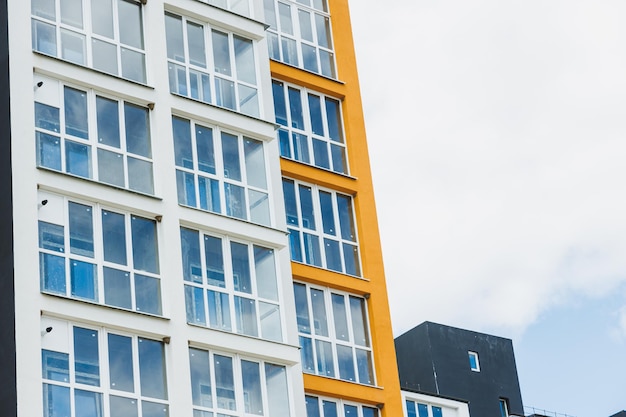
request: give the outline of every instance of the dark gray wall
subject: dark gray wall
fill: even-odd
[[[426,322],[395,339],[401,387],[408,389],[415,389],[419,386],[422,391],[468,401],[471,417],[496,417],[500,416],[499,405],[499,398],[507,398],[510,414],[524,415],[521,395],[512,344],[512,340],[432,323]],[[481,372],[472,371],[469,366],[468,351],[478,352]]]
[[[15,310],[13,256],[13,229],[11,149],[10,102],[9,91],[9,64],[7,0],[0,0],[0,196],[0,261],[0,316],[2,320],[0,327],[0,378],[2,382],[0,390],[0,416],[7,417],[17,417],[16,366],[15,321]]]

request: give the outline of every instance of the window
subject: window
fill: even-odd
[[[326,96],[274,80],[273,84],[274,101],[276,120],[282,127],[278,130],[278,134],[281,156],[287,158],[344,174],[348,174],[340,101]]]
[[[41,200],[47,203],[39,208],[39,256],[41,292],[54,294],[130,310],[158,315],[162,314],[156,222],[150,219],[106,208],[99,205],[75,200],[52,194],[40,193]]]
[[[253,41],[249,39],[176,15],[167,12],[165,16],[170,92],[233,110],[255,117],[260,115],[257,83],[256,62]]]
[[[149,194],[154,194],[154,186],[149,113],[147,108],[128,102],[116,99],[93,91],[73,87],[52,79],[37,77],[44,84],[35,91],[35,131],[38,166]]]
[[[366,302],[364,298],[335,291],[325,288],[320,288],[294,282],[294,290],[303,372],[370,385],[374,385],[374,370],[371,348]]]
[[[471,371],[480,372],[480,366],[478,357],[478,353],[470,351],[468,351],[469,362]]]
[[[209,327],[282,342],[281,321],[278,290],[276,261],[273,249],[210,235],[186,228],[181,228],[181,235],[187,318],[187,322]]]
[[[200,0],[200,1],[219,7],[226,9],[238,14],[244,15],[249,17],[249,0]]]
[[[42,366],[44,417],[123,416],[167,417],[169,412],[163,342],[88,326],[67,323],[55,320],[52,333],[42,338]]]
[[[442,417],[443,415],[442,408],[438,406],[421,403],[410,400],[406,400],[407,417]]]
[[[297,2],[286,0],[264,0],[265,17],[269,25],[268,36],[269,54],[272,59],[332,78],[336,78],[336,74],[330,22],[326,0],[297,0]]]
[[[146,83],[146,69],[144,45],[142,12],[140,3],[132,0],[31,0],[33,50],[128,79],[142,83]]]
[[[377,408],[354,403],[350,403],[331,398],[322,398],[310,395],[306,395],[305,398],[306,403],[307,417],[378,417],[379,413]]]
[[[189,120],[174,116],[172,120],[173,130],[178,196],[179,204],[198,208],[265,225],[271,225],[264,145],[261,141],[195,123]]]
[[[500,417],[509,417],[508,404],[508,400],[504,398],[500,398],[499,401],[500,413]]]
[[[283,186],[292,260],[350,275],[361,276],[359,253],[356,232],[356,224],[354,218],[352,197],[288,179],[283,179]]]
[[[289,393],[286,367],[268,362],[244,358],[237,356],[218,353],[196,348],[190,347],[189,352],[194,413],[193,417],[213,417],[215,411],[217,416],[232,417],[249,416],[253,415],[290,417]]]

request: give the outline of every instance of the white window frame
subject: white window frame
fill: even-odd
[[[509,417],[509,413],[508,400],[505,398],[499,398],[499,404],[501,417]]]
[[[238,354],[215,351],[194,345],[190,345],[189,350],[190,357],[196,351],[206,352],[209,356],[211,387],[212,404],[203,406],[197,404],[193,404],[194,411],[213,413],[217,415],[227,415],[230,417],[244,417],[256,415],[273,416],[269,407],[269,398],[265,368],[265,365],[279,366],[284,368],[287,381],[287,392],[284,393],[287,398],[293,398],[289,393],[291,389],[288,378],[289,370],[287,366],[256,358],[249,357]],[[215,355],[232,359],[235,397],[235,409],[224,408],[216,405],[217,401],[216,391],[217,387],[216,374],[214,367]],[[261,392],[263,405],[263,410],[249,411],[245,411],[246,401],[244,393],[242,369],[242,360],[259,364]],[[282,414],[281,417],[289,417],[291,414],[292,405],[288,403],[287,408],[290,412],[286,415]]]
[[[321,287],[300,282],[294,282],[294,295],[296,299],[297,310],[301,309],[295,288],[306,289],[306,313],[310,328],[308,332],[304,331],[298,322],[303,372],[365,385],[376,386],[375,360],[373,353],[367,301],[365,298],[352,294],[325,287]],[[364,329],[367,333],[363,343],[356,343],[355,338],[354,327],[356,323],[352,315],[350,299],[361,300],[363,308]],[[333,295],[343,297],[344,301],[344,311],[347,320],[348,334],[341,338],[337,336],[336,327],[336,320],[334,312],[332,299]],[[338,347],[351,348],[353,368],[355,380],[342,378],[340,374]],[[327,321],[324,325],[329,335],[317,334],[315,323],[321,321],[315,315],[312,299],[314,294],[324,296],[323,304]],[[333,369],[325,372],[318,368],[322,354],[318,352],[318,343],[330,344],[332,352]],[[359,373],[359,362],[356,351],[364,352],[369,360],[371,381],[361,381]],[[307,362],[305,355],[307,355],[306,348],[303,344],[304,339],[310,339],[312,362],[312,368]],[[301,312],[297,311],[298,321]]]
[[[273,225],[273,207],[268,174],[269,162],[267,158],[267,147],[264,141],[249,137],[236,132],[207,124],[197,122],[184,117],[172,115],[173,141],[177,143],[177,136],[174,130],[175,119],[189,123],[191,131],[192,162],[193,168],[182,166],[176,161],[178,198],[180,205],[196,208],[268,226]],[[215,173],[207,172],[199,169],[198,150],[196,135],[197,127],[212,130],[215,169]],[[262,160],[264,167],[264,177],[262,181],[266,188],[252,185],[249,176],[245,148],[246,141],[255,142],[261,146],[263,151]],[[238,142],[239,168],[241,175],[241,180],[229,178],[226,172],[222,144],[222,134],[236,137]],[[220,211],[216,211],[209,207],[203,208],[200,196],[200,179],[218,182]],[[234,211],[230,213],[233,204],[226,196],[226,191],[231,186],[243,188],[244,199],[243,216],[237,216]],[[193,177],[194,189],[193,196],[186,186],[188,179]],[[254,210],[262,200],[266,202],[258,213]],[[253,195],[262,199],[253,199]],[[195,200],[195,205],[189,204]]]
[[[78,0],[82,7],[82,28],[63,22],[61,14],[61,3],[65,0],[55,0],[55,14],[54,18],[32,14],[33,50],[44,54],[48,54],[73,63],[91,68],[143,84],[147,84],[147,71],[148,65],[146,61],[144,21],[144,12],[141,2],[133,0],[112,0],[113,39],[93,32],[91,2],[87,0]],[[120,23],[118,5],[120,1],[131,3],[139,7],[141,23],[141,38],[142,48],[121,43],[120,36]],[[113,72],[95,66],[94,59],[93,44],[98,41],[105,42],[110,45],[114,45],[116,49],[117,65],[117,70]],[[74,36],[79,36],[83,38],[83,62],[63,57],[62,33],[70,33]],[[39,26],[54,26],[55,36],[55,52],[53,53],[38,48],[36,34]],[[140,55],[142,62],[141,75],[124,74],[123,59],[124,51]],[[95,18],[103,18],[99,16]]]
[[[409,403],[412,403],[412,408],[413,412],[416,417],[435,417],[434,412],[435,408],[439,410],[439,416],[443,416],[443,409],[445,408],[440,405],[436,405],[426,402],[418,400],[407,398],[403,398],[404,400],[405,416],[409,416]],[[419,405],[426,406],[427,416],[421,416],[419,410]]]
[[[263,101],[260,85],[261,77],[259,73],[257,42],[254,40],[228,30],[173,12],[165,11],[165,19],[180,19],[182,28],[184,56],[171,58],[168,50],[168,70],[171,93],[232,110],[257,118],[262,117],[263,113],[262,105]],[[238,77],[238,65],[234,43],[237,38],[250,43],[252,47],[254,74],[254,83]],[[204,56],[206,67],[193,64],[190,59],[187,23],[201,27],[203,32]],[[228,40],[230,75],[218,71],[214,62],[213,31],[227,36]],[[234,101],[232,107],[224,103],[224,96],[218,94],[218,79],[234,85],[233,97]],[[197,87],[197,93],[193,94],[191,73],[197,74],[200,78]],[[246,96],[243,91],[247,89],[256,93]],[[208,85],[201,83],[202,76],[206,76]],[[205,87],[209,88],[210,96],[206,98]],[[249,102],[253,105],[245,105]]]
[[[480,372],[480,367],[479,356],[477,352],[472,351],[468,351],[468,356],[470,363],[470,369],[475,372]],[[473,359],[476,365],[477,366],[472,366],[472,359]]]
[[[230,332],[282,342],[283,338],[283,320],[281,308],[281,300],[278,263],[276,252],[273,248],[269,248],[232,238],[225,235],[218,235],[197,230],[189,227],[181,226],[181,242],[184,230],[198,233],[201,264],[197,266],[201,272],[201,276],[186,276],[192,274],[183,273],[185,289],[185,299],[188,323]],[[273,251],[273,269],[275,273],[276,299],[265,298],[259,295],[258,274],[262,272],[257,270],[255,259],[255,248]],[[221,244],[224,286],[212,285],[207,276],[206,252],[204,237],[219,239]],[[248,292],[235,289],[235,279],[232,261],[232,244],[244,245],[247,249],[248,257],[248,271],[250,275],[251,287]],[[210,315],[211,307],[222,308],[210,305],[208,291],[227,296],[229,305],[228,311],[231,328],[211,326],[211,319]],[[235,299],[254,301],[256,333],[248,332],[243,324],[239,323]],[[272,311],[278,313],[278,335],[274,334],[276,328],[264,327],[263,316],[269,317]],[[195,311],[195,307],[199,301],[192,297],[192,290],[202,291],[203,320],[197,320],[199,313]],[[263,310],[262,305],[269,309]]]
[[[162,316],[164,305],[162,294],[162,282],[160,273],[159,244],[159,228],[155,220],[126,211],[115,208],[109,208],[101,204],[46,192],[39,192],[40,201],[39,214],[40,233],[42,233],[41,222],[63,227],[64,251],[46,249],[39,245],[39,252],[41,292],[48,294],[95,303],[102,305],[151,315]],[[134,268],[131,218],[136,218],[151,221],[155,223],[156,252],[156,273]],[[92,211],[93,249],[94,257],[71,253],[69,207],[70,202],[90,207]],[[103,211],[124,216],[124,225],[126,252],[126,265],[104,260],[104,240],[102,218]],[[104,267],[128,274],[131,308],[113,304],[108,304],[106,300]],[[84,262],[95,266],[95,277],[94,298],[85,298],[72,295],[71,268],[71,261]],[[65,293],[60,292],[45,288],[43,259],[46,255],[55,257],[64,258],[65,272]],[[138,306],[138,291],[136,291],[136,275],[156,280],[159,299],[156,311],[142,311]]]
[[[250,17],[250,4],[249,0],[198,0],[198,1],[222,8],[247,17]]]
[[[323,404],[328,402],[335,403],[337,412],[336,417],[370,417],[372,412],[375,417],[381,416],[378,408],[374,406],[357,403],[336,398],[319,396],[305,393],[305,401],[308,405],[308,401],[317,401],[318,405],[319,413],[318,415],[308,415],[308,407],[307,410],[307,417],[332,417],[324,414]],[[357,416],[352,415],[348,416],[345,415],[345,406],[357,407]],[[364,416],[364,409],[368,409],[370,411],[370,415]]]
[[[295,194],[295,203],[297,214],[297,220],[289,213],[291,205],[287,203],[287,193],[285,193],[285,203],[287,211],[287,224],[290,237],[291,261],[302,263],[353,276],[360,277],[362,272],[358,235],[358,227],[355,214],[355,202],[352,196],[323,188],[313,184],[298,181],[287,177],[283,177],[283,191],[286,183],[293,183]],[[325,233],[320,200],[320,193],[330,193],[333,210],[334,234]],[[311,190],[315,228],[305,227],[303,220],[300,186]],[[354,230],[349,231],[353,239],[344,239],[338,204],[338,198],[345,198],[350,202],[351,210],[349,220]],[[326,248],[325,239],[338,243],[341,266],[341,270],[330,268],[327,260],[331,253]],[[308,259],[307,242],[306,238],[307,234],[318,239],[320,260],[316,263],[314,259]],[[357,258],[354,262],[347,263],[346,248],[351,249]],[[297,259],[295,251],[299,249],[302,259]],[[349,265],[353,267],[355,274],[347,271]]]
[[[264,0],[265,17],[270,27],[268,31],[268,44],[270,57],[284,63],[334,79],[338,78],[335,59],[332,24],[326,0],[321,0],[322,5],[321,9],[311,5],[309,0],[300,0],[296,2],[292,0]],[[312,41],[304,38],[300,20],[300,12],[310,14],[310,20],[312,35]],[[320,45],[316,22],[317,18],[323,19],[326,23],[328,32],[326,35],[329,46]],[[316,69],[306,67],[304,61],[304,48],[315,48]],[[287,23],[282,24],[280,8],[289,7],[291,31]],[[285,50],[288,43],[296,46],[296,63],[289,57]],[[324,62],[328,63],[328,68],[323,68]],[[308,6],[303,2],[308,1]],[[323,56],[328,57],[323,60]]]
[[[342,101],[318,92],[277,80],[272,80],[275,104],[277,103],[276,94],[282,94],[282,101],[285,105],[286,120],[276,120],[282,126],[278,131],[279,144],[282,157],[341,174],[349,175],[349,168],[345,138],[342,108]],[[312,115],[309,103],[309,96],[314,96],[320,99],[320,111],[322,118],[323,135],[313,132]],[[331,137],[326,105],[327,101],[335,101],[339,111],[338,120],[338,127],[339,141]],[[302,128],[297,127],[292,119],[290,90],[298,91],[304,124]],[[322,165],[322,161],[316,161],[314,144],[315,140],[325,144],[328,166]],[[333,154],[333,148],[341,153],[342,166],[335,166]],[[300,149],[301,143],[297,141],[298,135],[307,139],[304,149]]]

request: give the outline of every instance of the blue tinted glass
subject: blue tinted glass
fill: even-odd
[[[75,389],[74,393],[75,407],[75,417],[90,417],[103,415],[102,412],[102,394],[99,393]]]
[[[310,338],[300,336],[299,339],[301,350],[301,357],[303,372],[308,373],[315,374],[315,361],[313,351],[313,344]]]
[[[141,275],[135,273],[136,310],[153,314],[162,315],[161,306],[160,280],[158,279]]]
[[[216,213],[220,213],[221,211],[220,193],[219,182],[215,180],[198,176],[198,184],[199,194],[200,208]]]
[[[213,404],[211,390],[212,383],[211,378],[209,354],[207,351],[191,348],[190,347],[189,352],[193,404],[195,405],[213,408]]]
[[[40,132],[36,132],[37,144],[37,165],[60,171],[62,169],[60,140],[58,137]]]
[[[335,377],[334,366],[334,357],[331,343],[319,340],[316,340],[317,362],[317,370],[319,375],[331,377]]]
[[[359,382],[363,384],[373,385],[373,372],[372,363],[371,359],[370,352],[359,349],[356,349],[356,361],[357,365]]]
[[[88,138],[88,120],[87,99],[87,95],[85,92],[68,87],[64,87],[64,98],[65,130],[67,134],[86,139]]]
[[[94,254],[93,226],[92,211],[92,207],[76,203],[71,202],[68,204],[69,212],[70,253],[76,254],[93,258]]]
[[[349,296],[349,301],[350,313],[355,344],[367,347],[369,346],[369,334],[367,324],[366,310],[365,303],[365,299],[360,297]]]
[[[309,334],[311,333],[311,329],[307,299],[306,286],[298,283],[294,283],[294,291],[296,310],[298,329],[299,332]]]
[[[330,169],[330,162],[328,152],[328,146],[326,142],[317,139],[313,139],[313,149],[315,165],[322,168]]]
[[[499,402],[500,409],[500,413],[501,417],[508,417],[508,413],[507,408],[506,401],[502,399],[500,399]],[[433,411],[434,413],[434,410]]]
[[[326,261],[326,267],[331,270],[342,272],[342,266],[339,242],[329,239],[324,238],[324,241]]]
[[[133,263],[135,269],[155,273],[159,273],[158,256],[156,229],[156,225],[155,221],[135,216],[131,216],[132,243],[133,253]]]
[[[406,400],[407,417],[418,417],[417,414],[416,406],[414,401],[408,400]]]
[[[477,370],[478,369],[478,365],[477,356],[474,352],[468,352],[469,360],[470,364],[470,368],[473,370]]]
[[[336,235],[335,223],[333,206],[332,201],[332,196],[329,192],[320,191],[319,194],[322,219],[323,227],[325,234]]]
[[[288,122],[287,115],[285,97],[283,83],[273,80],[272,82],[272,86],[274,101],[274,105],[276,122],[284,126],[288,126]]]
[[[292,260],[298,262],[303,262],[303,258],[301,246],[301,237],[300,239],[301,234],[298,230],[288,229],[289,235],[290,252]]]
[[[40,253],[40,273],[41,287],[44,291],[57,293],[60,294],[66,294],[65,258],[44,253]]]
[[[291,127],[303,130],[304,128],[303,108],[301,98],[301,94],[300,90],[290,87],[288,90],[290,108],[291,120]]]
[[[58,252],[64,252],[64,227],[62,226],[49,223],[41,221],[40,220],[38,224],[39,240],[39,247],[41,248],[50,250]]]
[[[279,129],[278,134],[280,150],[280,156],[288,158],[292,158],[292,157],[289,140],[289,132],[285,130],[281,129]]]
[[[331,143],[331,152],[333,168],[332,167],[333,171],[341,173],[347,173],[346,167],[346,163],[345,148]]]
[[[104,267],[103,270],[105,304],[122,308],[131,309],[132,305],[131,291],[130,274],[129,272],[106,267]]]
[[[206,325],[206,320],[204,303],[203,292],[202,288],[185,285],[185,296],[186,314],[187,322],[197,324]]]
[[[57,55],[56,33],[55,26],[47,24],[37,20],[33,19],[31,28],[32,32],[32,48],[43,53],[53,56]]]
[[[226,214],[229,216],[238,218],[242,219],[246,219],[246,210],[245,193],[245,189],[242,187],[227,183],[224,183],[224,192],[226,204]]]
[[[151,157],[151,149],[149,123],[148,109],[127,103],[124,103],[125,130],[126,136],[126,147],[128,152],[146,157]]]
[[[60,132],[60,113],[58,108],[35,102],[35,126],[40,128],[55,132]]]
[[[237,136],[231,135],[226,133],[222,133],[222,147],[224,167],[224,174],[226,178],[228,178],[240,181],[241,179],[240,157],[239,152],[239,142]]]
[[[248,249],[247,245],[231,242],[231,250],[233,274],[233,283],[235,291],[239,291],[248,293],[252,293],[250,270],[250,263]]]
[[[125,216],[121,214],[116,213],[106,210],[102,210],[102,226],[104,258],[105,261],[111,262],[122,265],[127,265],[126,241],[125,220]]]
[[[214,174],[216,174],[214,156],[214,149],[212,129],[196,125],[196,141],[198,160],[198,169],[202,171]]]
[[[334,318],[335,326],[335,334],[337,339],[345,341],[349,341],[349,336],[348,323],[346,311],[345,298],[343,295],[333,293],[331,294],[333,314]]]
[[[192,169],[194,168],[193,159],[191,138],[190,121],[176,117],[172,117],[173,133],[174,140],[175,162],[177,166]]]
[[[285,202],[286,216],[287,223],[290,225],[299,225],[297,207],[296,199],[295,186],[294,182],[283,178],[282,185],[283,183],[283,189]]]
[[[111,415],[117,415],[127,417],[138,417],[138,411],[137,400],[133,398],[118,397],[111,395],[109,398],[110,407],[111,411]]]
[[[425,404],[418,403],[417,405],[418,411],[418,416],[421,417],[429,417],[428,412],[428,406]]]
[[[306,406],[306,413],[307,413],[306,417],[320,417],[320,415],[319,402],[317,397],[310,396],[306,395],[308,396],[305,396]]]
[[[345,265],[345,273],[356,276],[360,276],[360,265],[358,249],[356,246],[345,243],[343,243],[343,249]]]
[[[113,334],[108,334],[108,352],[110,379],[110,388],[117,390],[129,392],[134,392],[133,358],[132,351],[132,338]]]
[[[222,241],[220,238],[204,235],[205,257],[207,272],[208,284],[221,287],[225,287]]]
[[[169,409],[168,405],[160,403],[155,403],[147,401],[142,401],[141,403],[142,413],[142,417],[169,417]]]
[[[42,378],[62,382],[69,382],[69,355],[65,353],[51,351],[43,349],[42,352]]]
[[[352,241],[356,241],[356,235],[355,224],[353,216],[352,205],[352,198],[348,196],[337,194],[337,203],[341,228],[341,234],[342,238],[348,240]]]
[[[356,377],[354,365],[353,354],[352,348],[348,346],[337,345],[337,353],[340,379],[351,381],[356,381]]]
[[[99,358],[98,333],[96,330],[74,327],[73,336],[74,334],[74,355],[75,377],[76,382],[88,385],[100,386],[99,371]]]
[[[332,140],[343,143],[343,137],[341,120],[340,107],[339,101],[334,100],[326,97],[325,101],[327,117],[328,126],[329,130],[329,135]]]
[[[306,163],[310,163],[310,159],[308,143],[308,136],[294,132],[292,135],[292,142],[294,154],[294,159]]]
[[[315,216],[312,195],[312,190],[309,186],[299,185],[300,205],[302,216],[302,226],[311,230],[315,230]]]
[[[358,417],[358,407],[351,405],[344,405],[344,412],[345,417]]]
[[[207,291],[210,327],[223,330],[231,331],[232,327],[230,315],[230,306],[228,294],[215,291]]]
[[[324,136],[323,120],[322,115],[321,105],[321,101],[320,97],[309,93],[308,97],[310,116],[311,124],[313,132],[314,133],[321,136]]]
[[[260,368],[259,363],[243,360],[241,362],[241,369],[243,384],[243,393],[246,400],[244,404],[245,406],[245,412],[258,415],[263,415],[263,403],[261,391],[261,381]]]
[[[70,388],[47,384],[43,384],[44,417],[65,417],[70,416]]]
[[[72,298],[73,297],[81,298],[91,300],[97,300],[97,289],[96,266],[93,264],[74,260],[70,260],[71,291]]]
[[[66,171],[71,174],[87,178],[91,178],[91,164],[90,159],[91,151],[90,146],[66,140],[65,143]]]
[[[367,407],[363,406],[363,417],[378,417],[378,410],[375,408]]]
[[[432,417],[442,417],[442,408],[436,406],[432,406]]]
[[[182,228],[180,229],[182,254],[183,262],[183,276],[184,280],[193,282],[202,283],[202,270],[200,254],[200,248],[199,235],[198,231]]]
[[[219,355],[214,355],[214,369],[216,385],[221,388],[217,391],[217,402],[218,408],[233,410],[237,409],[236,405],[234,385],[233,362],[232,358]]]
[[[108,99],[98,96],[96,99],[97,129],[98,139],[98,143],[118,148],[120,148],[120,134],[119,111],[119,106],[117,101]]]
[[[336,403],[332,401],[328,401],[324,400],[323,403],[323,407],[324,417],[338,417],[338,408]]]
[[[320,244],[318,236],[306,233],[303,233],[306,259],[307,264],[313,265],[321,267],[322,265],[320,250]]]
[[[194,174],[178,170],[176,172],[177,186],[178,200],[179,204],[196,207],[195,182],[195,178]]]
[[[161,342],[142,338],[138,338],[139,354],[139,366],[141,393],[144,396],[162,399],[167,399],[166,380],[163,345]]]

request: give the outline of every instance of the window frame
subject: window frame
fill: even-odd
[[[159,255],[160,250],[159,237],[159,229],[156,220],[124,210],[109,207],[103,204],[45,192],[40,194],[41,201],[46,201],[45,205],[39,208],[38,226],[39,232],[39,269],[40,289],[42,293],[153,316],[163,317],[165,304],[163,299],[162,276]],[[71,204],[89,208],[91,219],[92,256],[72,252],[72,222],[70,214]],[[110,214],[116,216],[123,216],[125,264],[110,260],[106,260],[105,236],[103,228],[103,216]],[[141,261],[135,259],[135,247],[133,241],[138,229],[134,229],[133,223],[135,219],[152,223],[154,228],[154,261],[153,272],[142,268]],[[63,245],[61,250],[51,249],[42,245],[42,234],[48,225],[61,227],[63,234]],[[73,282],[73,265],[78,274],[82,273],[78,265],[92,265],[92,274],[93,296],[81,296],[76,289],[85,277],[79,274]],[[63,285],[60,290],[55,284],[46,285],[50,277],[46,274],[50,258],[63,258]],[[146,294],[148,290],[156,292],[157,304],[151,304],[156,300],[141,300],[141,294]],[[120,281],[119,273],[123,274],[129,279]],[[61,218],[57,204],[63,204]],[[58,275],[51,278],[56,281],[61,278],[59,270]],[[108,294],[111,294],[111,301],[107,302]],[[44,212],[48,208],[52,214]],[[107,284],[112,286],[107,291]],[[110,236],[114,239],[120,236]]]
[[[236,0],[196,0],[203,3],[228,10],[234,13],[242,15],[250,18],[250,0],[245,0],[237,2]],[[236,6],[241,3],[245,3],[244,4],[243,8]]]
[[[412,399],[404,398],[404,406],[406,414],[404,415],[407,417],[443,417],[443,407],[440,405],[435,405],[430,403]]]
[[[508,399],[506,398],[502,398],[502,396],[499,400],[500,416],[503,417],[509,417],[509,410]]]
[[[468,355],[470,367],[470,370],[474,372],[479,372],[481,371],[480,367],[479,356],[477,352],[472,351],[468,351]]]
[[[275,249],[248,242],[225,235],[210,233],[181,225],[180,229],[183,264],[183,280],[185,288],[185,303],[188,323],[218,330],[281,342],[285,339],[284,314],[281,308],[282,300],[279,265]],[[274,286],[275,298],[264,297],[260,275],[264,272],[262,268],[269,265],[257,265],[256,249],[270,251],[272,255],[270,266],[274,273]],[[247,271],[249,275],[250,290],[238,289],[240,278],[236,278],[233,248],[238,246],[241,250],[244,246],[247,251]],[[209,251],[206,246],[207,238],[220,243],[222,281],[212,285],[209,275],[207,261],[211,255],[214,261],[218,255]],[[198,253],[201,264],[195,266],[189,263],[189,272],[185,271],[185,259],[190,259],[185,253],[186,240],[182,233],[197,233]],[[237,309],[237,300],[254,302],[254,321],[253,332],[248,331],[250,324],[238,323],[244,319],[245,311]],[[263,316],[271,317],[271,311],[278,312],[278,322],[269,323],[264,327]],[[228,317],[224,316],[223,304],[226,300]],[[217,298],[212,306],[210,291]],[[202,276],[193,275],[199,267]],[[213,308],[219,317],[213,318]],[[196,297],[201,290],[201,301]],[[197,311],[199,301],[203,305]],[[198,320],[200,312],[203,320]],[[228,327],[223,321],[227,318]],[[273,309],[264,311],[264,307]],[[278,330],[278,338],[274,333]]]
[[[342,100],[303,87],[290,84],[280,80],[272,79],[272,86],[276,118],[276,122],[281,125],[277,132],[281,157],[340,174],[349,176],[349,165],[343,118]],[[319,115],[323,133],[314,132],[313,114],[310,104],[311,97],[318,97],[320,105]],[[337,138],[333,138],[331,123],[329,115],[329,103],[335,103],[337,110]],[[325,151],[324,155],[327,163],[322,158],[318,161],[315,143],[323,143]],[[293,110],[301,109],[303,126],[297,126],[300,121],[294,121]],[[292,100],[291,91],[297,91],[299,100],[295,108]],[[306,138],[306,145],[302,147],[301,138]],[[279,104],[284,104],[284,109],[279,109]],[[278,115],[284,112],[284,119]],[[281,95],[280,99],[276,100],[279,93]],[[339,152],[338,156],[335,152]]]
[[[269,177],[269,165],[267,145],[264,141],[213,125],[199,122],[174,114],[172,114],[172,137],[174,141],[178,199],[179,205],[190,207],[222,215],[233,218],[271,227],[274,223],[274,208],[272,202],[272,195],[271,184]],[[214,173],[200,169],[197,133],[199,128],[210,130],[212,138]],[[225,161],[223,145],[226,137],[230,142],[235,137],[237,141],[237,161],[240,180],[227,172],[231,164]],[[256,169],[260,169],[260,163],[264,172],[263,178],[253,176],[248,165],[248,155],[253,155],[245,152],[247,143],[253,144],[258,149],[262,149],[262,156],[256,159]],[[191,140],[185,144],[181,142],[188,139],[179,135],[176,130],[176,124],[182,122],[189,123],[189,131],[185,130],[185,134],[189,133]],[[191,160],[183,158],[182,154],[183,146],[190,146]],[[216,202],[213,194],[216,182],[219,194],[218,210],[215,210]],[[236,199],[234,193],[237,188],[241,189],[242,200]],[[201,181],[205,181],[210,187],[210,191],[201,188]],[[252,184],[253,177],[266,186]],[[189,188],[189,179],[193,180],[193,196]],[[203,204],[202,193],[205,193],[205,204]],[[256,207],[261,207],[260,211],[252,211]],[[192,167],[184,166],[185,163],[191,163]],[[242,207],[237,208],[237,203],[242,203]],[[177,161],[179,154],[182,162]],[[259,205],[264,200],[266,204]],[[243,212],[243,216],[236,214]]]
[[[55,14],[54,19],[34,13],[34,2],[31,11],[32,50],[37,52],[48,55],[118,77],[142,84],[147,84],[149,66],[146,52],[144,23],[145,19],[142,2],[134,0],[112,0],[111,5],[111,13],[113,38],[97,33],[94,29],[92,13],[99,13],[92,10],[92,2],[85,0],[80,0],[82,12],[82,28],[63,21],[61,0],[55,0]],[[122,2],[128,3],[138,7],[141,28],[140,33],[141,48],[121,41],[122,35],[120,28],[122,27],[121,17],[123,13],[118,5]],[[95,41],[115,46],[116,50],[115,56],[117,68],[115,72],[94,65],[96,54],[94,47]],[[75,36],[82,37],[82,63],[64,56],[62,35],[70,32]],[[54,52],[38,47],[37,25],[54,26],[55,39],[54,44]],[[124,75],[124,50],[129,54],[134,54],[140,56],[142,67],[138,76]],[[98,15],[96,19],[102,19],[102,15]]]
[[[301,355],[302,368],[304,373],[370,386],[376,386],[376,372],[367,299],[363,297],[327,287],[322,287],[301,282],[294,281],[293,285]],[[351,352],[353,380],[342,376],[339,348],[349,348]],[[361,381],[359,363],[364,364],[358,352],[363,352],[369,362],[365,364],[370,381]],[[351,300],[361,301],[361,315],[362,323],[358,323],[353,315]],[[337,317],[333,297],[343,297],[343,313],[346,317]],[[332,369],[323,370],[330,364],[322,362],[328,351],[319,352],[320,348],[329,345],[331,350]],[[357,343],[355,339],[355,326],[363,325],[364,343]],[[337,325],[344,324],[348,334],[343,337],[337,337]],[[313,294],[324,296],[321,304],[313,302]],[[301,323],[305,312],[308,323],[308,332],[302,329],[307,327]],[[301,293],[304,288],[306,298],[306,306],[302,305]],[[325,324],[322,318],[316,316],[316,310],[325,315]],[[317,322],[321,326],[319,332],[316,327]],[[346,323],[341,323],[344,318]]]
[[[297,262],[356,277],[362,277],[361,258],[356,214],[355,200],[352,196],[329,189],[320,187],[314,184],[302,182],[288,177],[283,177],[283,191],[285,200],[287,228],[289,233],[291,261]],[[321,201],[322,195],[330,196],[332,216],[325,219]],[[340,200],[351,207],[340,210]],[[293,184],[293,192],[286,188],[289,183]],[[307,207],[306,214],[303,206],[310,203],[312,207]],[[307,190],[310,190],[310,202],[307,196]],[[325,229],[329,229],[335,234],[327,233]],[[332,244],[337,245],[332,252]],[[344,235],[350,235],[352,238],[345,238]],[[353,257],[348,256],[351,249]],[[288,201],[293,195],[293,202]],[[308,227],[313,223],[314,228]],[[337,267],[341,263],[341,270]],[[319,260],[314,259],[319,255]],[[335,266],[330,265],[333,261]]]
[[[307,413],[306,417],[345,417],[346,407],[357,408],[357,415],[351,415],[347,417],[377,417],[381,415],[377,407],[336,398],[322,396],[309,394],[305,392],[305,401]],[[332,416],[326,416],[324,406],[328,403],[334,403],[335,405],[334,409],[336,413],[332,413]],[[309,401],[316,401],[317,403],[315,415],[309,415]],[[369,410],[369,414],[365,415],[365,410]]]

